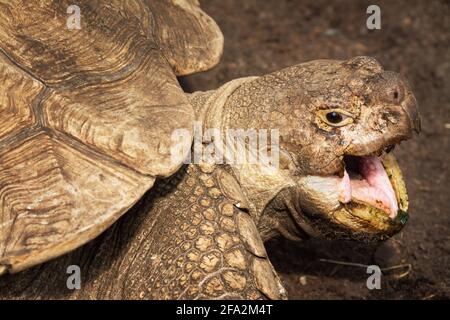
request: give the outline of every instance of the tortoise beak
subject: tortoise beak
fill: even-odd
[[[410,121],[411,129],[415,131],[418,135],[421,131],[421,121],[418,109],[418,105],[416,100],[414,96],[412,95],[411,94],[410,100],[404,105],[403,109],[404,111],[407,115]]]

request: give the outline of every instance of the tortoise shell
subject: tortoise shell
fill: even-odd
[[[69,29],[67,24],[70,1],[0,1],[0,269],[15,272],[50,259],[80,246],[100,234],[140,199],[158,177],[166,177],[178,171],[183,159],[173,159],[170,154],[172,131],[182,127],[192,131],[194,112],[177,81],[176,76],[205,70],[217,64],[222,52],[223,36],[214,21],[200,10],[197,1],[183,0],[78,1],[80,13],[80,29]]]

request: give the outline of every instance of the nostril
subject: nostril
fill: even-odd
[[[408,88],[407,84],[401,76],[397,73],[389,71],[386,71],[374,78],[374,89],[378,92],[378,96],[382,102],[390,104],[394,104],[398,105],[405,99]]]
[[[395,100],[397,100],[399,96],[399,95],[398,91],[394,91],[393,95]]]
[[[386,102],[397,104],[401,103],[403,101],[404,97],[404,90],[402,85],[401,84],[397,84],[392,87],[388,88],[385,96]]]

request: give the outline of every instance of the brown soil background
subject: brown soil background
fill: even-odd
[[[269,243],[269,253],[274,266],[280,273],[291,299],[450,299],[450,265],[449,158],[449,150],[450,118],[450,1],[375,1],[381,8],[381,30],[368,31],[366,27],[366,9],[371,3],[366,1],[288,0],[201,0],[202,8],[217,21],[225,36],[225,51],[220,65],[213,70],[183,79],[190,91],[212,89],[234,78],[251,75],[259,75],[305,61],[323,58],[346,59],[353,56],[366,55],[375,57],[386,69],[401,72],[411,83],[420,106],[423,130],[420,135],[396,148],[395,152],[404,171],[410,198],[410,220],[404,230],[393,239],[401,250],[395,262],[411,264],[410,272],[402,276],[406,269],[398,269],[383,273],[380,290],[368,290],[366,286],[366,269],[322,262],[318,259],[328,259],[372,265],[376,246],[349,242],[314,240],[296,243],[281,239]]]

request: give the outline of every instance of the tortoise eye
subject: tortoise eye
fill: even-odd
[[[319,115],[322,121],[324,122],[330,126],[336,127],[340,127],[348,124],[353,122],[353,115],[350,113],[344,110],[340,109],[332,109],[330,110],[323,110],[319,111]]]
[[[330,123],[337,124],[343,121],[343,117],[340,113],[333,111],[326,114],[326,118]]]

